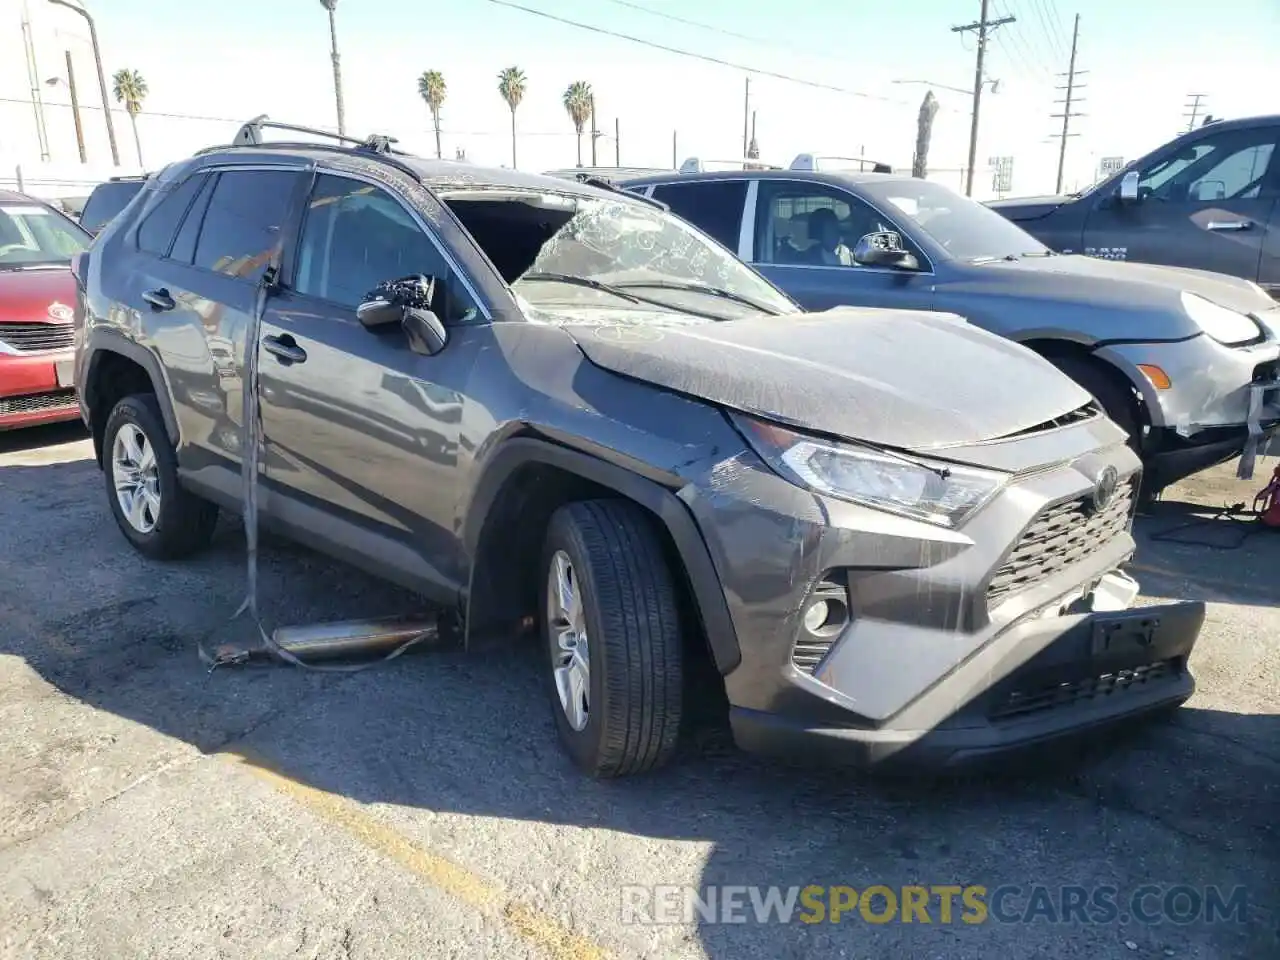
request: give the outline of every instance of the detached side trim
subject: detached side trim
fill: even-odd
[[[477,580],[482,543],[493,508],[510,479],[522,468],[538,464],[557,469],[634,501],[652,513],[668,532],[686,572],[695,606],[717,668],[723,676],[736,668],[741,660],[740,648],[726,601],[709,552],[689,510],[673,492],[626,469],[580,452],[537,439],[518,437],[504,442],[489,460],[471,501],[463,534],[466,553],[472,559],[468,597],[468,630],[490,620],[488,588]]]

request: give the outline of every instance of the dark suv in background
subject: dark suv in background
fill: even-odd
[[[141,190],[146,181],[146,176],[117,176],[96,186],[84,204],[79,219],[81,226],[92,235],[96,235],[111,219],[118,215]]]
[[[717,243],[649,200],[576,182],[393,154],[383,138],[355,147],[262,142],[262,123],[248,123],[233,146],[212,148],[162,170],[79,260],[77,383],[113,514],[126,539],[151,558],[184,556],[209,542],[219,509],[243,509],[242,457],[262,463],[257,505],[264,523],[457,610],[469,640],[541,626],[547,688],[561,738],[578,765],[596,775],[632,774],[672,756],[688,689],[687,656],[708,656],[723,679],[738,743],[767,751],[818,747],[850,760],[952,763],[1089,730],[1182,703],[1194,688],[1186,663],[1204,617],[1201,603],[1131,608],[1138,586],[1121,571],[1136,546],[1129,530],[1140,463],[1086,393],[1029,350],[945,315],[890,310],[807,313]],[[259,402],[262,448],[246,446],[244,390]],[[900,335],[917,344],[908,358],[894,347]]]
[[[1052,249],[1102,258],[1186,267],[1233,275],[1257,283],[1273,296],[1280,298],[1280,133],[1280,115],[1215,122],[1186,133],[1133,162],[1085,192],[1070,196],[1015,198],[989,202],[989,206],[1016,223]]]

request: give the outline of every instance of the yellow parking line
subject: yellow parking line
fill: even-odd
[[[301,783],[272,769],[245,752],[218,754],[224,760],[238,764],[324,821],[340,827],[365,846],[393,860],[432,886],[492,917],[502,920],[520,937],[540,948],[554,960],[604,960],[610,956],[607,950],[570,930],[531,906],[509,899],[502,890],[456,863],[416,845],[401,834],[371,817],[352,801]]]

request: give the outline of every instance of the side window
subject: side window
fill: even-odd
[[[138,229],[137,241],[139,250],[162,257],[166,256],[179,225],[192,202],[207,178],[204,174],[198,174],[187,178],[175,186],[146,216]]]
[[[253,282],[260,279],[266,267],[279,247],[291,197],[298,175],[292,171],[234,170],[221,173],[211,195],[198,240],[194,261],[195,266]]]
[[[875,210],[850,194],[825,184],[792,181],[762,180],[759,186],[755,243],[755,261],[764,264],[857,267],[851,253],[859,240],[868,233],[898,229],[878,215]]]
[[[215,174],[204,177],[204,181],[198,194],[189,208],[170,250],[169,259],[188,265],[193,263],[200,230],[213,192],[216,188],[218,176]]]
[[[1162,157],[1140,174],[1139,194],[1168,202],[1210,202],[1235,199],[1249,199],[1260,197],[1277,146],[1278,128],[1260,128],[1226,131],[1203,138],[1195,143]]]
[[[97,233],[112,219],[121,212],[144,186],[143,180],[135,181],[109,181],[96,187],[90,195],[81,212],[80,220],[81,226],[92,233]]]
[[[399,201],[379,187],[334,175],[319,175],[307,207],[300,240],[293,288],[299,293],[354,309],[380,283],[419,273],[447,281],[449,271],[440,251]],[[463,293],[456,284],[445,283],[450,303],[433,305],[441,319],[451,323],[465,320],[469,304],[460,302]]]
[[[661,184],[655,187],[652,196],[669,207],[671,212],[697,227],[736,254],[739,246],[739,237],[748,182],[741,180],[707,180],[694,182]]]

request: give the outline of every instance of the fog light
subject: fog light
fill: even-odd
[[[826,600],[818,600],[810,605],[805,613],[803,622],[805,629],[812,633],[818,633],[830,618],[831,604]]]

